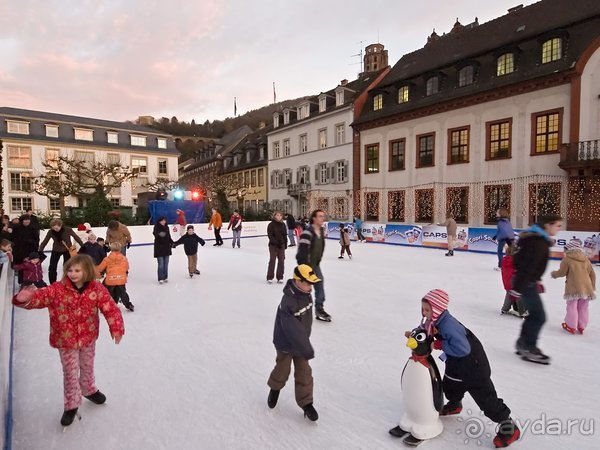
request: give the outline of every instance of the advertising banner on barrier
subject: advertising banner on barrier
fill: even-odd
[[[578,241],[582,246],[584,252],[588,258],[597,263],[598,259],[598,253],[600,250],[600,233],[573,231],[560,231],[555,238],[556,242],[554,246],[550,249],[551,257],[558,258],[562,258],[564,255],[564,247],[571,242]]]
[[[422,228],[417,225],[407,225],[387,224],[385,230],[385,243],[422,246]]]
[[[448,235],[445,227],[434,225],[423,226],[423,234],[422,241],[424,246],[443,248],[447,248],[448,242]],[[458,226],[457,229],[457,238],[454,247],[456,249],[467,249],[467,243],[469,235],[469,228]]]
[[[492,253],[497,252],[497,242],[493,238],[496,234],[496,228],[469,228],[467,244],[469,250],[481,252],[490,252]]]
[[[327,222],[325,226],[326,228],[326,237],[333,239],[340,239],[339,227],[341,223],[348,231],[351,237],[353,236],[354,232],[354,227],[353,223],[347,222]]]
[[[381,243],[385,242],[385,232],[386,224],[382,223],[364,223],[362,232],[368,242],[381,242]]]

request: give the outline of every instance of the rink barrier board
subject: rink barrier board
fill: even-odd
[[[14,331],[14,308],[11,301],[14,289],[14,273],[12,269],[9,265],[5,265],[0,276],[0,291],[3,302],[0,321],[0,400],[2,407],[2,421],[4,428],[2,435],[2,448],[10,450],[12,448],[13,404],[12,398],[13,386],[13,353]]]

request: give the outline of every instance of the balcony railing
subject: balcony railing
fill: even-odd
[[[293,196],[298,196],[304,194],[306,194],[311,188],[311,184],[309,183],[295,183],[287,186],[287,189],[288,195]]]
[[[561,150],[561,164],[574,164],[583,165],[591,163],[600,163],[600,140],[589,140],[579,142],[564,144]]]

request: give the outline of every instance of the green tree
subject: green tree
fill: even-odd
[[[108,213],[114,209],[112,204],[102,192],[96,192],[88,202],[84,212],[84,217],[85,221],[90,223],[91,226],[105,226],[108,222]]]

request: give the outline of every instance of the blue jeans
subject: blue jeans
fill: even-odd
[[[324,279],[320,268],[317,264],[317,266],[312,266],[314,272],[321,281],[314,284],[315,294],[315,305],[316,309],[324,307],[325,298],[324,283]]]
[[[158,272],[158,281],[160,281],[168,279],[168,272],[169,256],[164,256],[160,257],[157,257],[158,269],[157,274]]]
[[[512,245],[513,240],[509,239],[501,239],[499,240],[498,241],[497,253],[498,259],[498,267],[501,267],[501,264],[503,256],[503,251],[505,244],[510,245],[508,246]]]
[[[293,229],[288,229],[288,237],[290,242],[290,246],[292,246],[296,245],[295,238],[295,230]]]
[[[233,235],[232,246],[234,248],[237,242],[237,246],[240,247],[240,242],[241,230],[232,230]]]
[[[536,348],[538,338],[542,327],[546,320],[546,317],[541,298],[538,292],[536,282],[528,283],[522,293],[521,291],[523,306],[529,311],[529,316],[524,320],[519,339],[518,344],[519,345],[529,350],[532,350]]]

